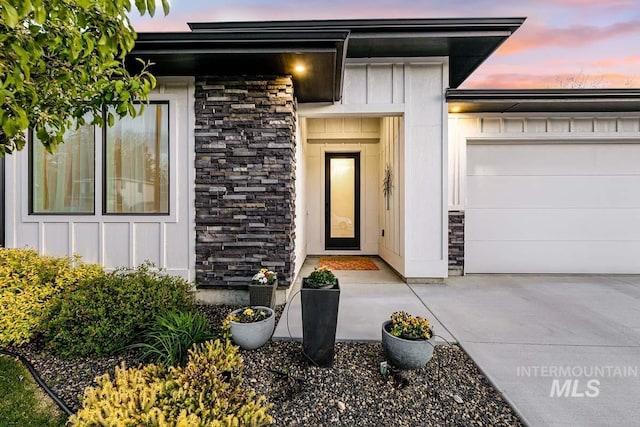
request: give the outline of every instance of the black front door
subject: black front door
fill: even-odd
[[[339,249],[356,250],[360,249],[360,153],[325,153],[325,249]]]

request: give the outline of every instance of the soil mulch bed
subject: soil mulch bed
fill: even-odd
[[[271,412],[278,426],[418,426],[441,425],[490,426],[521,426],[520,420],[498,392],[493,388],[468,356],[458,346],[437,346],[433,358],[425,368],[411,371],[390,370],[389,375],[383,376],[379,370],[380,362],[385,360],[381,343],[336,343],[336,359],[332,368],[311,367],[302,354],[300,342],[284,341],[272,341],[260,349],[240,352],[245,363],[244,376],[247,384],[259,394],[264,394],[273,406]],[[124,361],[129,367],[140,364],[133,352],[115,357],[89,357],[73,359],[59,358],[44,349],[41,343],[36,342],[11,349],[21,353],[32,363],[43,379],[73,411],[78,410],[84,388],[93,384],[94,378],[107,372],[113,375],[114,367]],[[199,310],[215,325],[219,325],[234,306],[198,306]],[[275,311],[278,317],[282,312],[282,306]]]

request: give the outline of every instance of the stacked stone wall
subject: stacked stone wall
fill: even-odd
[[[449,243],[449,252],[448,265],[449,271],[454,273],[463,274],[464,268],[464,237],[465,215],[464,211],[449,211],[449,225],[448,229]]]
[[[245,289],[251,278],[262,266],[278,271],[279,286],[290,286],[294,266],[295,216],[295,161],[296,107],[291,77],[205,77],[196,79],[195,97],[196,241],[196,283],[201,288]]]

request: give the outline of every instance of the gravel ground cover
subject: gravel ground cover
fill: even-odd
[[[253,351],[241,351],[245,366],[244,374],[247,384],[260,394],[264,394],[273,405],[272,412],[278,426],[428,426],[454,425],[477,426],[522,426],[517,416],[501,396],[482,375],[469,357],[458,346],[437,346],[433,358],[425,368],[412,371],[398,371],[391,369],[389,375],[383,376],[378,368],[384,359],[381,343],[337,343],[335,363],[332,368],[311,367],[302,354],[300,342],[284,341],[272,341],[260,349]],[[95,376],[110,372],[123,361],[129,366],[135,366],[139,363],[134,353],[126,353],[117,357],[91,357],[72,359],[59,358],[44,349],[41,343],[36,342],[10,350],[20,352],[31,361],[44,380],[74,412],[79,408],[79,398],[85,387],[92,385]],[[215,325],[220,325],[224,317],[236,306],[198,306],[199,310]],[[282,312],[282,306],[275,311],[278,317]]]

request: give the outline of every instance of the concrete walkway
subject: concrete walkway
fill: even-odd
[[[393,311],[403,310],[432,319],[436,332],[450,341],[457,341],[530,426],[638,426],[640,421],[640,276],[551,276],[529,275],[475,275],[447,279],[447,285],[406,285],[380,261],[375,261],[381,268],[379,272],[337,271],[342,288],[338,322],[337,339],[363,341],[380,340],[380,325]],[[289,309],[289,325],[293,339],[301,339],[300,299],[296,288]],[[276,329],[274,338],[289,339],[286,311]],[[308,274],[317,263],[317,259],[310,258],[305,263],[301,277]]]
[[[376,258],[371,258],[380,270],[357,271],[333,270],[339,280],[341,289],[336,340],[341,341],[381,341],[381,325],[394,311],[405,310],[411,314],[423,316],[431,321],[436,334],[450,342],[454,339],[437,321],[410,287],[406,284],[383,262]],[[307,257],[298,278],[292,289],[287,306],[276,328],[273,339],[302,339],[302,320],[299,290],[301,285],[301,277],[307,276],[318,263],[318,257]],[[444,285],[425,285],[429,287],[444,287]]]
[[[448,279],[448,285],[443,287],[412,285],[435,315],[453,334],[476,363],[531,426],[640,426],[640,276],[553,276],[473,275]]]

